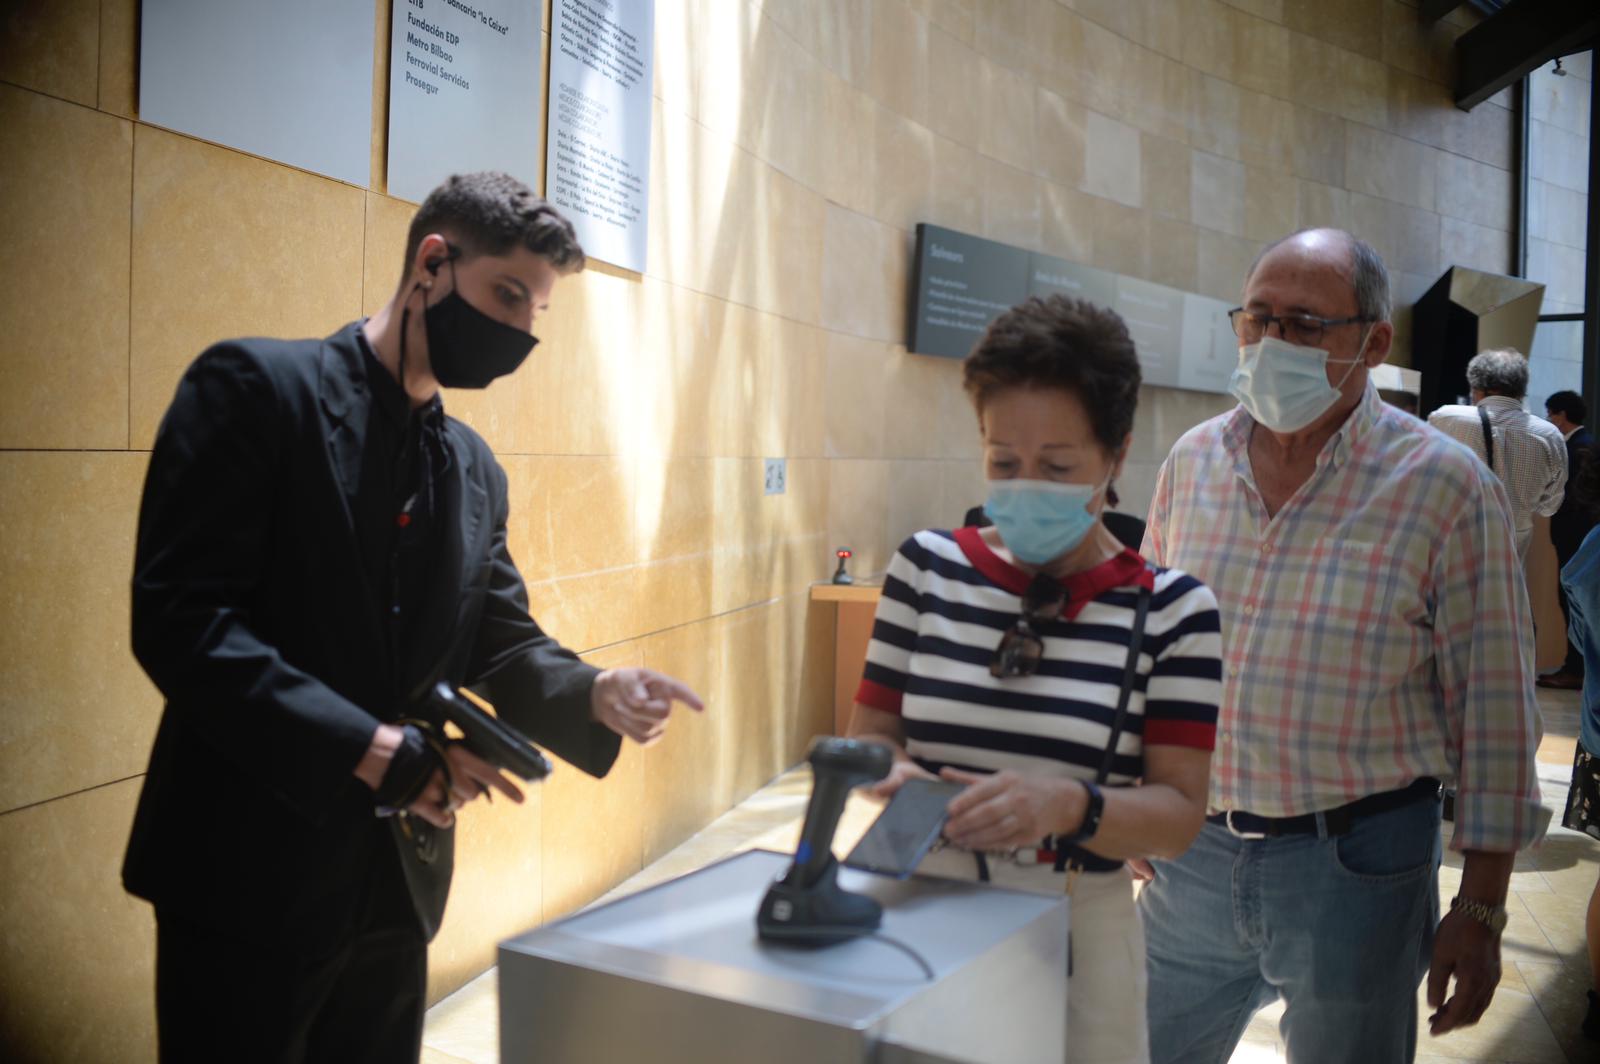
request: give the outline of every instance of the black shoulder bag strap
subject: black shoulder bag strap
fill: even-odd
[[[1108,778],[1125,720],[1141,652],[1143,635],[1152,591],[1150,587],[1140,586],[1130,636],[1129,648],[1116,709],[1111,728],[1110,739],[1096,776],[1096,784],[1104,784]]]
[[[1096,785],[1104,784],[1108,778],[1125,721],[1142,649],[1142,640],[1152,592],[1151,587],[1141,586],[1138,591],[1134,615],[1129,636],[1129,647],[1116,708],[1111,727],[1110,737],[1095,778]],[[1063,847],[1057,844],[1056,872],[1068,870],[1066,853]]]
[[[1480,404],[1477,408],[1484,440],[1486,463],[1493,473],[1494,470],[1494,446],[1491,421],[1488,413]]]
[[[1123,728],[1142,649],[1142,641],[1152,590],[1150,586],[1140,586],[1129,638],[1129,649],[1109,741],[1096,775],[1096,785],[1104,784],[1108,777]],[[1068,866],[1064,846],[1057,844],[1057,871],[1066,870],[1065,893],[1070,897],[1082,867],[1076,860]],[[1069,924],[1067,951],[1068,977],[1073,975],[1073,943]]]

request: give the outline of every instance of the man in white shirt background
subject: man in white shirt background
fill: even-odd
[[[1519,555],[1526,562],[1536,516],[1548,517],[1556,513],[1564,497],[1567,469],[1567,448],[1562,432],[1554,425],[1527,412],[1523,407],[1528,381],[1528,361],[1518,350],[1507,348],[1482,351],[1469,362],[1466,371],[1472,406],[1446,405],[1429,414],[1428,423],[1474,451],[1500,477],[1510,498],[1512,523]],[[1485,430],[1492,434],[1492,446],[1486,444]]]

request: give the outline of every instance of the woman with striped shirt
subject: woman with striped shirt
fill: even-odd
[[[1087,302],[1052,296],[1018,305],[996,319],[964,364],[964,385],[975,405],[983,440],[992,527],[918,532],[901,546],[888,569],[852,723],[852,736],[885,742],[895,753],[894,768],[875,793],[887,798],[909,778],[936,776],[968,785],[949,805],[944,845],[918,871],[1038,891],[1072,893],[1067,1059],[1074,1062],[1146,1062],[1144,945],[1125,859],[1176,856],[1189,846],[1203,823],[1221,677],[1219,618],[1210,590],[1182,572],[1155,568],[1114,540],[1099,518],[1128,450],[1141,377],[1134,347],[1120,316]]]

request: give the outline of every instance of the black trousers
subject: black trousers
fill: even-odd
[[[156,982],[160,1061],[164,1064],[228,1061],[250,1064],[414,1064],[419,1060],[425,1005],[427,945],[403,906],[409,904],[388,876],[374,875],[365,912],[347,940],[323,956],[306,957],[158,911]]]

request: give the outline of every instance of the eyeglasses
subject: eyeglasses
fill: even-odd
[[[1031,676],[1037,669],[1042,658],[1044,646],[1042,637],[1035,631],[1035,626],[1059,619],[1065,606],[1066,592],[1058,580],[1041,572],[1032,581],[1022,596],[1022,615],[1004,634],[989,665],[990,674],[996,678]]]
[[[1279,326],[1279,336],[1292,343],[1303,346],[1319,346],[1328,328],[1355,323],[1372,323],[1375,319],[1365,316],[1359,316],[1331,319],[1308,315],[1270,315],[1247,310],[1241,307],[1229,310],[1229,318],[1236,336],[1245,343],[1254,343],[1260,340],[1275,323]]]

